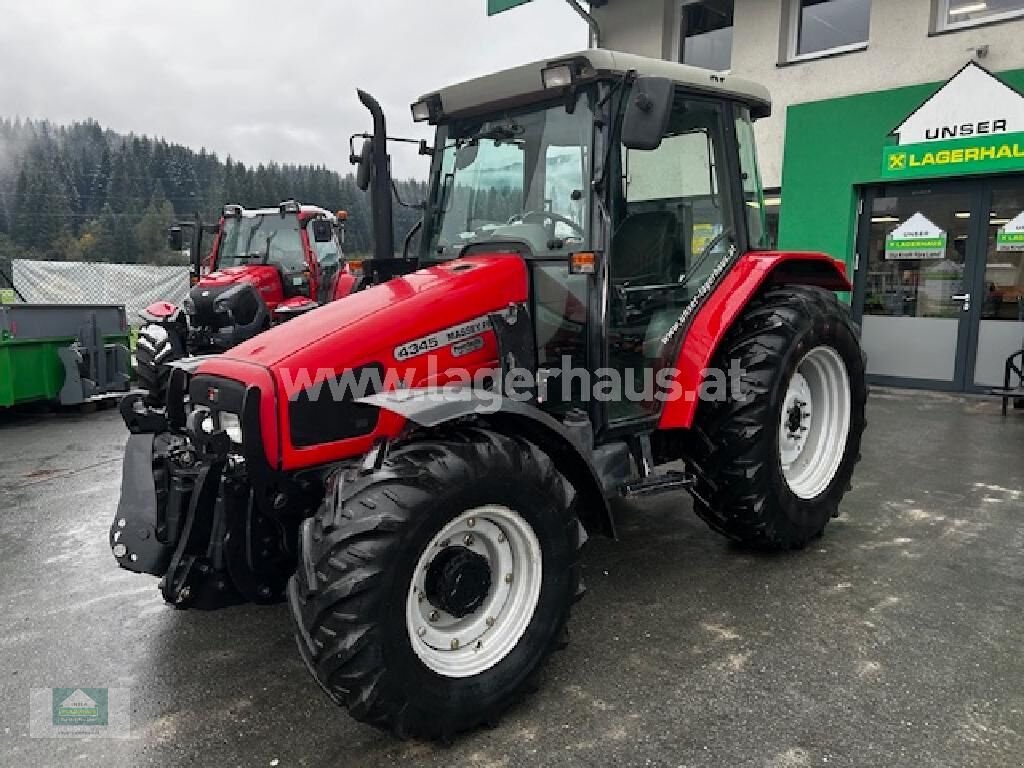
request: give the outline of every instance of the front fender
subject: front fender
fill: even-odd
[[[602,533],[612,538],[616,537],[614,518],[600,480],[589,458],[579,448],[559,422],[533,405],[503,397],[495,393],[468,388],[448,390],[394,390],[366,397],[358,401],[389,411],[423,427],[432,428],[464,417],[475,416],[495,431],[513,437],[521,437],[535,444],[549,456],[577,494],[579,515],[588,530]]]

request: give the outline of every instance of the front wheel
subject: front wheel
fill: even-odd
[[[583,538],[581,526],[567,504],[565,483],[548,457],[531,444],[481,429],[466,429],[441,438],[409,443],[394,450],[381,469],[367,476],[338,472],[328,480],[329,491],[316,516],[304,523],[299,542],[300,566],[288,589],[300,652],[321,687],[355,718],[402,735],[446,739],[497,717],[524,693],[533,675],[562,638],[571,605],[580,589],[578,553]]]
[[[186,355],[185,341],[175,327],[161,324],[149,324],[142,327],[139,331],[135,353],[135,374],[140,383],[147,391],[145,398],[148,404],[159,407],[166,404],[167,385],[170,375],[170,364]]]
[[[771,289],[754,301],[731,329],[716,357],[715,367],[726,372],[737,364],[743,372],[741,393],[718,402],[705,402],[699,407],[687,455],[696,473],[695,510],[712,528],[737,541],[759,549],[784,550],[802,547],[821,534],[830,519],[838,515],[839,502],[849,489],[865,426],[866,383],[864,359],[852,321],[833,293],[814,287],[793,286]]]

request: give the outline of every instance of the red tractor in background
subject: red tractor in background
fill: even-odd
[[[606,50],[588,50],[511,69],[429,94],[413,105],[413,117],[437,126],[418,251],[396,259],[392,239],[392,187],[384,116],[376,100],[359,92],[375,123],[359,157],[359,179],[371,192],[376,257],[363,268],[374,284],[218,355],[172,364],[165,408],[151,408],[137,394],[121,401],[128,430],[120,503],[109,535],[113,554],[122,568],[160,576],[164,598],[176,606],[212,607],[239,600],[271,602],[287,594],[300,654],[325,693],[357,719],[400,734],[442,739],[496,719],[522,695],[549,654],[564,644],[571,606],[583,595],[580,549],[588,535],[617,535],[610,499],[674,493],[684,514],[683,491],[710,528],[749,548],[780,551],[799,549],[821,536],[850,486],[865,427],[865,366],[856,328],[834,292],[851,290],[842,264],[822,253],[775,252],[768,247],[752,122],[771,113],[766,89],[730,75]],[[603,385],[634,380],[625,390]]]
[[[150,394],[150,403],[163,403],[170,363],[185,356],[223,352],[277,324],[349,294],[356,288],[358,277],[349,270],[342,249],[347,214],[289,200],[274,208],[247,209],[235,204],[225,205],[216,226],[196,221],[178,223],[168,230],[169,248],[180,252],[185,246],[185,230],[191,231],[192,287],[182,306],[159,301],[140,313],[146,324],[140,330],[136,353],[135,374]],[[203,258],[203,235],[214,236],[210,252]]]

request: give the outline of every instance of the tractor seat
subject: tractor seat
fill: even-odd
[[[611,274],[613,284],[652,285],[675,282],[671,275],[676,229],[676,216],[670,211],[648,211],[628,215],[613,236]]]

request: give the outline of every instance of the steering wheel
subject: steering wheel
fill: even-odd
[[[553,238],[554,232],[555,224],[559,222],[563,223],[570,227],[578,236],[581,240],[585,239],[585,232],[582,227],[573,220],[565,216],[555,213],[547,211],[528,211],[523,213],[512,216],[509,220],[510,224],[520,221],[524,223],[539,220],[542,225],[549,229],[549,233]]]

